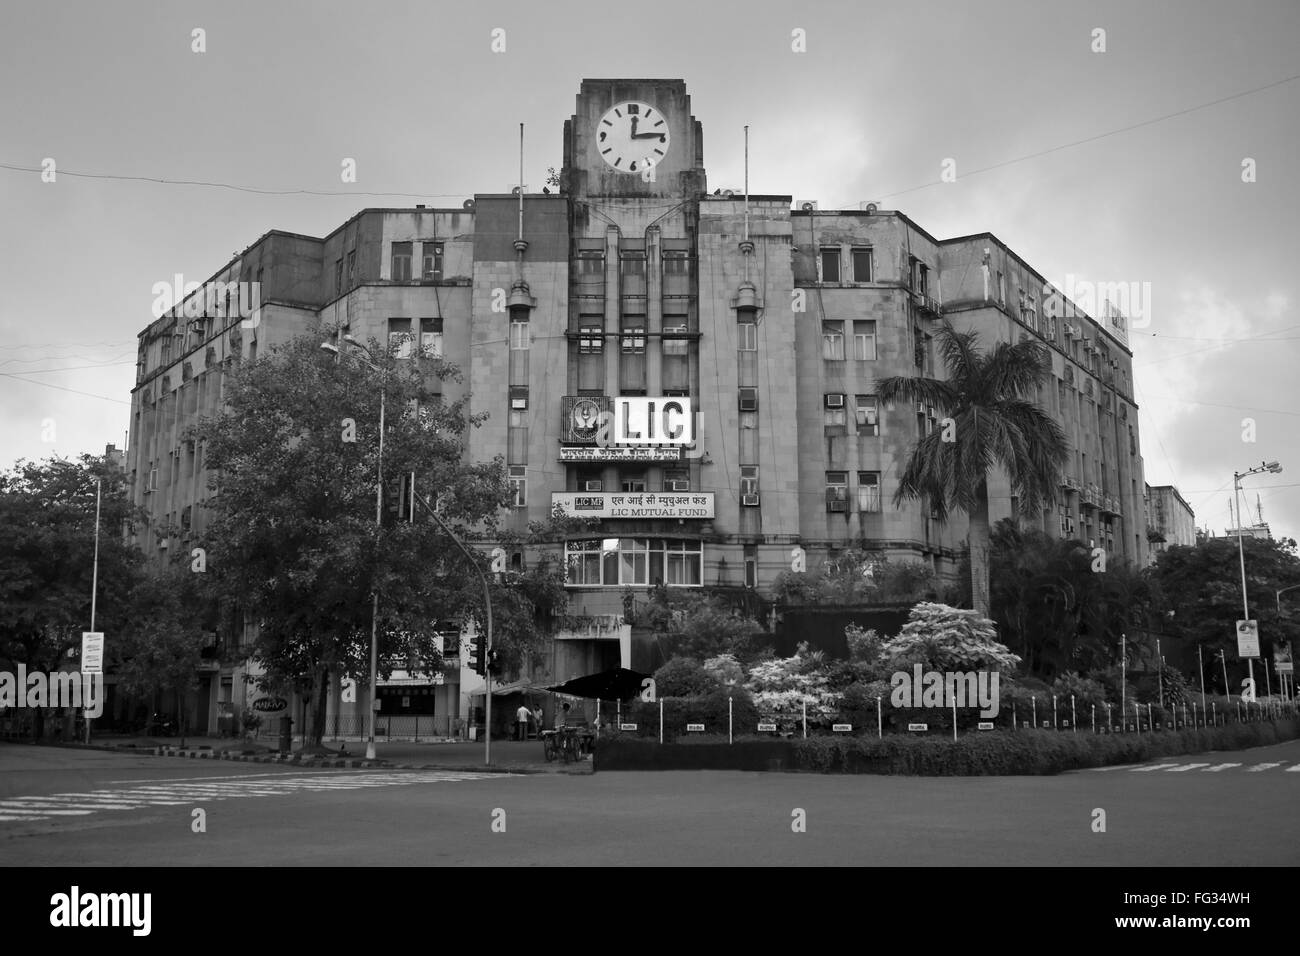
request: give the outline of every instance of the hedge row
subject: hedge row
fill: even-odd
[[[725,737],[699,737],[660,745],[657,740],[619,735],[601,739],[596,747],[594,770],[706,769],[759,771],[774,770],[832,773],[864,773],[941,776],[978,775],[1047,775],[1074,769],[1144,762],[1171,756],[1268,745],[1300,737],[1300,720],[1290,719],[1274,722],[1232,723],[1225,726],[1154,733],[1102,735],[1035,730],[1012,732],[994,731],[953,741],[937,737],[821,737],[789,739],[745,737],[728,744]]]

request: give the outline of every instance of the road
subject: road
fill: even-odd
[[[802,865],[1293,866],[1300,862],[1300,740],[1270,747],[1154,761],[1148,765],[1075,772],[1054,777],[932,778],[728,772],[601,772],[591,775],[477,773],[453,770],[317,770],[0,744],[0,858],[8,865],[244,865]],[[1105,810],[1105,832],[1093,832],[1095,809]],[[206,832],[195,832],[195,810],[202,810]],[[806,832],[793,832],[798,810],[806,820]]]

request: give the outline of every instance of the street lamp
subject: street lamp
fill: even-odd
[[[375,716],[377,700],[377,654],[378,590],[377,586],[372,589],[372,627],[370,651],[370,703],[367,724],[366,760],[374,760],[376,756],[375,745]],[[382,469],[386,391],[381,387],[380,395],[379,436],[376,495],[376,534],[378,538],[382,520],[382,498],[383,476]],[[333,343],[323,342],[320,348],[337,356],[346,354],[375,371],[382,373],[382,369],[375,363],[368,349],[350,335],[344,335],[343,340],[366,354],[367,358],[362,358],[354,352],[344,353]]]
[[[1277,474],[1283,470],[1278,461],[1262,462],[1260,466],[1248,470],[1244,472],[1234,472],[1234,500],[1237,510],[1237,525],[1243,604],[1243,620],[1250,620],[1248,605],[1244,561],[1243,528],[1242,524],[1239,499],[1240,481],[1243,477],[1264,472]],[[1253,669],[1253,656],[1248,659],[1249,674],[1252,690],[1254,686]]]

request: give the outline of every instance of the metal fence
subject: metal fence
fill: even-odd
[[[467,719],[441,715],[380,715],[375,716],[375,740],[409,741],[414,742],[465,738]],[[333,715],[327,718],[323,739],[334,741],[363,741],[368,738],[367,715]],[[279,738],[279,717],[264,720],[255,734],[256,738]],[[304,731],[300,720],[294,720],[293,731],[296,737]]]

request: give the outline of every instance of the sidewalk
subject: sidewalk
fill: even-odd
[[[484,741],[422,742],[376,742],[376,760],[365,760],[365,742],[323,742],[328,755],[302,755],[299,737],[292,753],[286,756],[264,742],[188,735],[183,749],[178,738],[93,734],[89,748],[128,753],[141,753],[189,759],[213,759],[249,762],[289,764],[306,768],[440,769],[444,770],[583,774],[592,772],[593,761],[587,760],[571,764],[545,762],[541,741],[493,740],[491,744],[491,765],[485,763]],[[85,744],[44,741],[42,745],[87,749]]]

